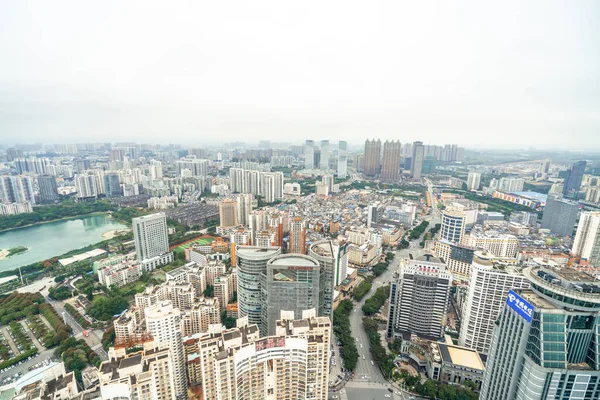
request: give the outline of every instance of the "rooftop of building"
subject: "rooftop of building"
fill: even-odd
[[[520,296],[531,304],[537,309],[555,309],[559,307],[557,307],[545,299],[529,289],[523,289],[519,291],[516,291]]]
[[[414,259],[416,261],[421,261],[429,263],[437,263],[444,264],[444,262],[441,258],[437,257],[432,254],[431,254],[426,253],[420,256],[419,256]]]
[[[138,221],[141,222],[148,220],[157,219],[155,218],[165,217],[166,219],[166,215],[163,213],[155,213],[147,215],[146,215],[134,218],[133,219],[134,222]]]
[[[51,380],[46,383],[46,393],[54,393],[63,389],[73,382],[74,378],[74,373],[72,372],[57,378]]]
[[[142,356],[141,354],[137,354],[130,357],[122,359],[119,364],[119,368],[127,368],[135,365],[139,365],[142,361]]]
[[[483,371],[485,368],[483,363],[477,351],[472,349],[447,344],[438,342],[438,346],[442,360],[445,362],[464,367]]]
[[[236,256],[243,256],[247,255],[250,256],[269,257],[277,254],[281,247],[275,246],[268,247],[246,246],[237,246],[236,251]]]
[[[517,196],[524,197],[535,200],[543,202],[546,202],[548,196],[545,194],[529,191],[525,191],[521,192],[511,192],[510,194],[516,195]]]
[[[311,257],[299,254],[286,254],[284,255],[280,255],[275,257],[268,262],[268,265],[279,266],[298,266],[315,267],[319,265],[317,261],[312,258]]]

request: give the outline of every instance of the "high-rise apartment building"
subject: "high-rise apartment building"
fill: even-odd
[[[302,319],[294,320],[288,314],[276,323],[275,334],[267,337],[259,337],[257,326],[238,320],[238,327],[226,330],[215,329],[208,333],[185,338],[185,346],[189,384],[202,389],[201,397],[205,399],[236,400],[253,400],[258,399],[281,400],[301,399],[326,400],[328,396],[328,385],[331,323],[328,317],[314,317],[314,310],[308,310],[303,313]]]
[[[473,258],[471,274],[466,300],[463,306],[459,341],[459,345],[474,349],[483,354],[488,354],[492,339],[494,325],[505,303],[509,289],[518,289],[529,288],[529,283],[522,273],[520,268],[514,266],[496,265],[493,256],[485,252],[477,251]]]
[[[18,158],[23,158],[24,156],[23,150],[15,148],[8,148],[6,151],[7,157],[7,161],[10,162]]]
[[[127,399],[150,400],[160,399],[167,400],[174,400],[178,399],[175,385],[173,364],[169,349],[153,347],[154,342],[145,342],[143,351],[127,354],[125,347],[109,348],[109,360],[102,362],[98,369],[100,397],[89,397],[96,399]]]
[[[290,221],[288,252],[289,253],[306,254],[306,230],[303,219],[296,217]]]
[[[500,180],[497,187],[498,191],[511,193],[515,192],[519,192],[523,191],[525,180],[521,178],[502,177]]]
[[[122,196],[123,192],[120,184],[119,175],[115,173],[108,173],[104,175],[104,180],[105,192],[107,197],[117,197]]]
[[[368,228],[372,228],[372,225],[377,223],[380,216],[378,214],[378,205],[376,204],[372,204],[368,206],[367,219],[366,224]]]
[[[276,323],[283,311],[292,312],[296,319],[301,319],[303,310],[312,309],[323,311],[321,307],[325,293],[325,288],[320,286],[326,284],[324,277],[324,272],[317,261],[309,256],[297,254],[283,254],[275,257],[268,261],[265,273],[261,274],[261,325],[260,330],[262,336],[273,335],[276,329]]]
[[[494,256],[500,258],[508,258],[513,259],[517,257],[519,246],[519,242],[516,236],[509,234],[505,234],[494,231],[472,231],[470,234],[465,236],[463,242],[466,246],[486,250]]]
[[[179,176],[183,176],[182,174],[184,170],[189,170],[192,177],[193,176],[207,176],[208,174],[209,161],[202,159],[197,159],[193,156],[189,156],[177,161],[176,160],[175,165],[177,169],[177,173]]]
[[[401,337],[403,333],[416,334],[421,337],[438,339],[443,337],[446,314],[448,310],[450,291],[452,280],[452,275],[446,271],[446,265],[442,260],[429,254],[425,254],[416,259],[412,259],[395,273],[391,283],[390,296],[390,305],[387,330],[387,338]]]
[[[600,212],[596,211],[587,211],[581,213],[571,252],[571,255],[587,260],[591,257],[597,238],[600,233]]]
[[[282,172],[264,172],[260,174],[262,180],[261,185],[262,191],[261,189],[260,194],[264,197],[264,202],[270,203],[283,198],[283,184],[284,178]]]
[[[550,172],[551,160],[547,159],[546,159],[541,163],[540,168],[540,173],[544,174],[548,174]]]
[[[109,157],[109,161],[116,161],[121,162],[125,161],[126,153],[125,149],[114,148],[110,150]]]
[[[389,182],[395,182],[399,181],[400,177],[400,163],[402,148],[400,141],[389,141],[385,140],[383,147],[383,156],[381,172],[381,180]]]
[[[249,216],[252,211],[253,198],[252,194],[240,194],[235,197],[237,204],[237,223],[245,226],[249,226]]]
[[[173,255],[169,253],[168,230],[166,216],[164,213],[156,213],[132,219],[132,225],[137,259],[144,264],[144,269],[153,269],[158,265],[172,261]],[[147,263],[154,260],[158,260],[158,264],[152,264],[150,268]]]
[[[370,140],[366,139],[365,145],[363,167],[364,174],[368,176],[374,176],[379,175],[380,171],[381,157],[381,141],[373,139],[374,140]]]
[[[41,203],[49,203],[58,202],[59,198],[58,190],[55,176],[50,175],[38,175],[37,178],[39,193],[39,198]]]
[[[314,160],[315,156],[315,145],[313,140],[307,140],[305,141],[304,152],[304,168],[309,170],[315,168]]]
[[[573,197],[580,190],[582,181],[586,166],[586,161],[578,161],[572,165],[568,172],[567,178],[565,179],[563,189],[563,195],[569,197]]]
[[[228,198],[220,202],[219,205],[220,227],[233,227],[238,225],[237,217],[238,213],[238,203],[234,199]]]
[[[246,170],[242,168],[230,168],[229,174],[230,188],[233,193],[240,193],[251,194],[255,196],[262,196],[265,202],[269,203],[283,198],[283,184],[284,178],[282,172],[264,172],[256,170]]]
[[[319,169],[325,171],[329,170],[329,140],[322,140],[320,146],[320,160]]]
[[[573,235],[574,226],[579,212],[579,207],[578,203],[555,196],[549,195],[544,210],[541,223],[541,227],[561,236],[569,236]]]
[[[21,176],[0,176],[0,202],[7,203],[21,203],[28,202],[34,204],[36,203],[33,188],[32,179],[28,176],[23,175]]]
[[[32,157],[28,158],[16,158],[14,161],[15,167],[18,173],[21,174],[27,172],[38,174],[48,174],[51,163],[48,158],[43,158]]]
[[[161,301],[159,304],[149,307],[144,310],[147,329],[158,347],[162,349],[169,349],[169,355],[171,359],[172,366],[175,395],[177,399],[187,399],[187,390],[186,367],[184,357],[181,323],[181,314],[179,310],[173,307],[170,301]]]
[[[78,198],[82,199],[98,197],[101,192],[98,186],[97,180],[96,176],[87,174],[76,174],[74,180]]]
[[[476,172],[469,172],[467,180],[467,189],[472,191],[474,190],[478,190],[480,186],[481,174]]]
[[[567,267],[539,267],[524,268],[523,273],[530,283],[530,289],[510,291],[495,326],[480,397],[484,400],[527,399],[538,400],[595,399],[600,397],[600,354],[598,347],[600,340],[600,285],[595,277]]]
[[[274,257],[281,254],[281,248],[273,246],[269,247],[241,246],[236,246],[235,253],[237,264],[238,281],[237,283],[238,305],[238,314],[239,318],[247,316],[249,323],[259,325],[261,324],[261,274],[265,273],[267,268],[267,262]]]
[[[441,239],[435,242],[434,252],[435,256],[442,259],[446,263],[448,270],[452,273],[454,280],[470,281],[471,271],[475,249],[471,247]]]
[[[412,148],[411,174],[412,178],[416,180],[420,180],[422,175],[424,156],[424,147],[422,142],[418,141],[413,143]]]
[[[460,243],[465,233],[466,223],[466,216],[464,210],[458,207],[448,206],[442,213],[442,219],[440,233],[440,239],[446,240],[450,242]]]
[[[344,180],[347,176],[347,141],[338,141],[338,154],[337,173],[337,177]]]

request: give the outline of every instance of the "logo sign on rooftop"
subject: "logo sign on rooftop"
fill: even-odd
[[[528,322],[531,322],[533,314],[534,307],[529,303],[512,290],[509,290],[506,303],[509,306]]]

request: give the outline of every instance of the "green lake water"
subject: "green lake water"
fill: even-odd
[[[0,271],[10,270],[18,267],[27,265],[53,257],[102,241],[102,234],[111,230],[128,228],[126,226],[110,218],[104,214],[79,217],[72,219],[56,221],[13,230],[0,233],[0,249],[7,249],[19,246],[29,247],[28,251],[0,261]]]

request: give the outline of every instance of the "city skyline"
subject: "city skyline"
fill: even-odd
[[[368,137],[405,142],[443,143],[448,135],[459,145],[512,147],[525,146],[599,149],[595,66],[598,60],[594,39],[599,33],[587,16],[599,13],[597,2],[578,2],[576,8],[562,2],[512,2],[501,9],[475,3],[459,9],[449,5],[380,3],[378,8],[346,3],[319,4],[319,14],[312,11],[317,4],[290,5],[272,1],[256,5],[192,5],[176,9],[109,2],[93,5],[70,2],[50,5],[21,2],[2,5],[0,47],[5,54],[0,85],[0,128],[9,143],[19,140],[64,142],[94,139],[192,143],[241,140],[252,137],[274,140],[283,137],[310,137],[359,143]],[[138,15],[134,29],[129,18]],[[11,42],[18,36],[21,46]]]

